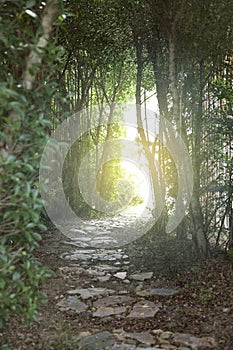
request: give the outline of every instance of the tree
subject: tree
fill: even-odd
[[[204,125],[206,125],[204,107],[205,90],[214,69],[224,58],[232,47],[231,41],[232,33],[230,27],[232,12],[232,5],[229,1],[219,2],[210,0],[206,2],[180,1],[147,1],[143,3],[130,0],[120,4],[126,11],[125,17],[129,17],[132,35],[137,53],[138,71],[138,77],[142,76],[144,61],[150,59],[153,67],[159,105],[161,115],[174,123],[190,151],[193,164],[194,180],[194,188],[190,211],[193,238],[198,254],[202,257],[208,256],[209,250],[202,205],[203,198],[202,191],[202,161],[204,149],[202,145],[204,136]],[[136,94],[138,103],[140,103],[141,89],[139,83]],[[145,143],[145,135],[141,132],[141,140]],[[142,54],[146,47],[148,55]],[[139,117],[139,127],[141,122]]]

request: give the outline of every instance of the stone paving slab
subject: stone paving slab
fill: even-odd
[[[94,268],[98,269],[100,271],[111,272],[115,272],[121,270],[121,267],[114,266],[105,264],[103,264],[101,265],[95,266]]]
[[[85,312],[88,308],[88,306],[77,298],[78,297],[72,296],[68,296],[64,298],[56,305],[58,306],[61,311],[65,311],[72,310],[78,313],[80,313]]]
[[[122,306],[112,307],[107,307],[103,306],[99,308],[98,308],[96,312],[93,312],[93,317],[105,317],[109,316],[122,314],[126,312],[127,310],[127,308]]]
[[[97,270],[99,269],[90,268],[86,270],[85,273],[92,276],[99,276],[97,277],[105,276],[105,272],[103,271]]]
[[[129,278],[135,280],[139,281],[143,281],[147,279],[151,279],[153,276],[153,272],[142,272],[144,273],[139,273],[130,275]]]
[[[70,295],[81,295],[79,296],[83,299],[88,299],[92,298],[96,296],[107,296],[115,293],[115,290],[104,288],[76,288],[78,289],[71,290],[67,292]]]
[[[138,347],[134,350],[167,350],[167,349],[155,347],[145,347],[147,348],[143,347],[144,348],[140,347]]]
[[[129,344],[125,344],[124,343],[120,344],[115,344],[113,347],[112,346],[110,350],[134,350],[138,349],[133,345]],[[146,348],[142,349],[145,350],[145,349]]]
[[[85,350],[100,350],[108,348],[108,349],[112,347],[115,343],[115,339],[111,333],[107,331],[103,331],[105,332],[96,333],[92,335],[82,338],[79,343],[80,349]]]
[[[64,275],[71,273],[77,274],[77,275],[85,273],[86,270],[84,268],[75,266],[67,266],[63,267],[59,267],[59,271],[61,271],[61,273],[66,274]]]
[[[155,295],[168,296],[172,296],[178,293],[178,291],[173,289],[161,288],[153,288],[151,289],[141,290],[136,293],[137,295],[142,296],[150,296]]]
[[[113,275],[115,277],[119,279],[125,280],[124,279],[126,278],[127,274],[127,272],[125,271],[120,271],[122,272],[118,272]]]
[[[199,350],[206,349],[204,350],[211,349],[216,349],[217,345],[215,341],[212,337],[205,337],[199,338],[191,334],[176,333],[175,332],[172,340],[171,343],[175,345],[179,345],[186,346],[190,347],[192,350]]]
[[[100,282],[106,282],[110,280],[111,276],[112,275],[108,274],[104,276],[97,277],[97,280]]]
[[[134,302],[134,298],[131,297],[126,295],[110,295],[112,296],[105,297],[93,302],[93,306],[96,307],[107,306],[126,305],[130,305]]]
[[[126,317],[131,318],[143,318],[141,319],[148,318],[153,318],[158,311],[160,311],[161,305],[162,304],[156,304],[152,302],[145,300],[143,301],[141,301],[135,304],[132,310],[128,316]]]
[[[134,339],[141,343],[149,346],[155,344],[155,340],[153,336],[148,332],[132,333],[131,331],[130,333],[124,332],[122,335],[124,336],[122,337]]]

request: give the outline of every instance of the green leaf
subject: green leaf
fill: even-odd
[[[14,214],[10,211],[6,211],[3,216],[3,219],[6,219],[12,216]]]
[[[31,191],[31,184],[28,182],[26,182],[26,192],[28,195]]]
[[[26,271],[27,269],[28,271],[31,267],[31,263],[28,259],[25,264]]]
[[[21,206],[22,208],[28,210],[29,208],[29,207],[28,203],[24,202],[21,204]]]
[[[23,179],[25,178],[25,174],[21,172],[17,172],[14,177],[14,178]]]
[[[31,242],[32,241],[32,237],[30,233],[27,231],[25,231],[24,234],[25,237],[28,242]],[[29,223],[28,225],[30,225]]]
[[[23,117],[25,112],[24,109],[24,107],[18,102],[14,101],[10,103],[10,107],[12,107],[14,111],[20,115],[22,117]]]
[[[14,155],[9,155],[7,159],[8,162],[14,162],[16,160],[16,156]]]
[[[28,223],[26,226],[26,228],[34,228],[35,226],[35,224],[31,222],[32,223]]]
[[[2,277],[0,280],[0,289],[4,289],[6,284],[6,282]]]
[[[32,7],[36,4],[36,0],[29,0],[26,2],[25,9],[27,9]]]
[[[52,122],[50,120],[44,119],[42,120],[41,121],[41,125],[46,126],[51,126],[52,124]]]
[[[30,140],[31,137],[30,134],[21,134],[19,138],[20,141],[26,141]]]
[[[33,231],[32,236],[35,240],[40,241],[42,239],[41,235],[35,232],[34,233]]]
[[[15,281],[19,279],[20,279],[21,275],[20,273],[16,272],[14,272],[12,276],[12,279]]]
[[[39,193],[39,190],[38,189],[34,189],[32,193],[32,197],[34,200],[38,197]],[[35,207],[34,206],[34,208],[35,208]]]
[[[2,132],[0,132],[0,139],[4,140],[7,144],[8,141],[8,138],[6,134]]]
[[[28,170],[32,172],[34,171],[34,169],[32,165],[27,163],[24,163],[24,167]]]
[[[8,46],[8,39],[4,36],[2,32],[0,32],[0,41],[4,42],[5,46]]]
[[[17,184],[15,187],[15,192],[14,190],[15,195],[19,195],[18,194],[20,190],[21,186]]]
[[[41,231],[44,231],[48,228],[46,226],[40,223],[37,225],[38,227]]]

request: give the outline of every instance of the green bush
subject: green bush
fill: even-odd
[[[0,220],[1,224],[0,231],[0,300],[0,327],[4,326],[12,314],[18,314],[28,321],[35,318],[39,300],[43,300],[45,296],[40,292],[38,286],[45,281],[46,277],[52,276],[48,268],[42,266],[34,257],[32,253],[41,238],[40,232],[46,228],[41,222],[41,213],[43,205],[38,186],[38,173],[40,158],[46,138],[45,128],[50,122],[45,118],[46,102],[51,96],[47,89],[43,91],[43,95],[25,91],[8,82],[0,83],[0,99],[1,111],[8,115],[14,111],[21,115],[21,125],[8,123],[8,118],[3,115],[4,125],[10,124],[11,136],[14,146],[7,157],[1,156],[1,180],[0,203]],[[1,137],[7,143],[7,136],[2,130]]]
[[[39,5],[34,1],[13,1],[14,5],[8,2],[4,1],[1,7],[0,18],[0,106],[0,328],[4,327],[13,316],[18,315],[18,319],[30,322],[36,318],[38,306],[47,298],[40,290],[40,286],[48,277],[52,276],[53,272],[38,262],[33,254],[33,250],[38,247],[42,231],[46,229],[41,219],[41,214],[44,209],[38,186],[38,179],[40,159],[47,137],[47,131],[53,117],[51,106],[56,90],[56,86],[49,77],[51,67],[59,58],[59,48],[50,43],[41,54],[46,56],[46,61],[42,68],[42,63],[36,67],[40,73],[36,80],[34,90],[25,90],[22,83],[23,71],[26,65],[26,61],[31,50],[36,50],[35,46],[42,32],[38,18],[32,18],[24,10],[29,7],[33,11],[33,6]]]

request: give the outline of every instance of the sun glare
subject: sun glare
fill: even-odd
[[[148,180],[142,168],[140,165],[136,165],[133,163],[127,160],[122,160],[120,165],[124,174],[125,174],[125,178],[131,185],[133,189],[134,195],[134,197],[138,197],[142,202],[143,204],[146,203],[148,198],[149,192]]]

